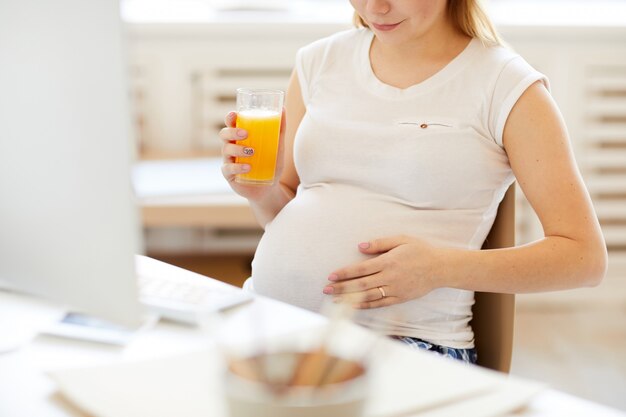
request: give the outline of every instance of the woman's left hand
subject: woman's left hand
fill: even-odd
[[[378,255],[370,259],[337,270],[330,274],[328,278],[330,282],[323,290],[324,294],[332,295],[335,302],[345,302],[351,304],[356,308],[364,309],[381,307],[404,302],[424,296],[435,288],[444,286],[437,278],[436,267],[441,264],[438,260],[442,258],[443,251],[419,239],[403,236],[393,236],[358,244],[358,250],[365,254]]]

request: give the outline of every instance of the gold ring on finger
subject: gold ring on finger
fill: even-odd
[[[381,298],[385,298],[386,296],[386,294],[382,286],[378,286],[380,287],[377,287],[381,294]]]

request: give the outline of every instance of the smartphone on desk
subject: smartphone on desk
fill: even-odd
[[[63,318],[49,327],[43,330],[40,334],[44,335],[75,339],[107,344],[122,346],[128,344],[139,330],[129,328],[104,320],[89,315],[76,312],[67,312]],[[156,318],[148,318],[141,327],[142,328],[155,322]]]

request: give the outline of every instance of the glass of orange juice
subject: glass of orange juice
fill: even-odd
[[[237,93],[237,114],[236,127],[246,130],[248,134],[247,139],[236,142],[240,145],[253,148],[254,154],[246,157],[237,157],[235,162],[249,164],[252,168],[246,173],[238,174],[234,180],[240,183],[263,185],[271,185],[274,181],[281,119],[284,97],[284,91],[264,89],[252,89],[238,88]]]

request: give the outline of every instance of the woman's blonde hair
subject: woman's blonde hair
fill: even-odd
[[[453,23],[462,33],[473,38],[477,38],[486,45],[502,45],[503,43],[494,26],[480,4],[480,0],[448,0],[447,8],[448,16]],[[353,18],[353,23],[358,27],[369,27],[355,10]]]

